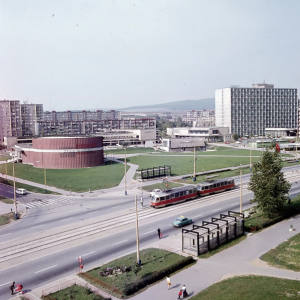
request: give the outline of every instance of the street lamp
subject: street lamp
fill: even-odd
[[[46,183],[46,171],[45,167],[43,163],[43,155],[42,157],[42,166],[44,170],[44,178],[45,190],[45,194],[47,194]],[[38,163],[41,161],[36,161]]]
[[[14,186],[14,201],[15,215],[15,219],[18,219],[17,211],[17,207],[16,194],[16,189],[15,176],[15,172],[14,161],[15,157],[13,157],[13,170]]]
[[[128,145],[127,143],[124,143],[122,146],[125,151],[125,164],[124,162],[125,169],[124,174],[125,190],[125,195],[127,195],[127,191],[126,178],[127,167],[126,154],[126,149]]]

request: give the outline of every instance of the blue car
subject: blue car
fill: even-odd
[[[188,225],[192,223],[192,219],[187,218],[183,216],[178,217],[174,222],[173,220],[172,224],[175,228],[176,227],[184,227],[182,226]]]

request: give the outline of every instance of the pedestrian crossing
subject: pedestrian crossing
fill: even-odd
[[[80,199],[73,196],[62,196],[58,197],[49,199],[42,199],[34,201],[24,204],[28,210],[33,208],[51,205],[57,204],[61,204],[65,205],[72,204],[74,200]]]

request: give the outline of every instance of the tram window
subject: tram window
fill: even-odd
[[[170,197],[171,199],[175,198],[175,194],[171,194]]]
[[[224,182],[221,182],[221,186],[224,186]]]
[[[223,183],[226,185],[229,183],[226,181]]]
[[[166,195],[166,200],[169,200],[170,198],[169,194],[167,197]]]
[[[221,186],[219,182],[217,185],[217,187],[220,187]]]
[[[192,188],[189,192],[189,194],[192,194],[194,190]]]
[[[182,192],[180,192],[180,196],[183,196],[185,194]]]
[[[184,192],[186,193],[187,196],[189,193],[189,191]]]
[[[205,189],[208,190],[209,188],[209,186],[205,186]]]
[[[214,183],[213,188],[216,188],[216,184],[215,185]]]
[[[161,201],[165,200],[165,197],[160,197],[160,201]]]
[[[179,193],[175,193],[175,197],[179,197]]]

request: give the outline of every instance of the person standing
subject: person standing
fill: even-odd
[[[10,285],[11,295],[14,295],[15,283],[14,281],[11,286]]]
[[[142,191],[141,197],[140,204],[141,202],[141,207],[143,207],[143,193]]]
[[[158,226],[157,231],[159,239],[161,238],[161,231],[159,227]]]
[[[180,300],[181,299],[182,291],[181,289],[178,294],[178,296],[177,300]]]
[[[167,280],[168,290],[169,290],[171,286],[171,280],[169,276],[170,275],[167,276]]]

